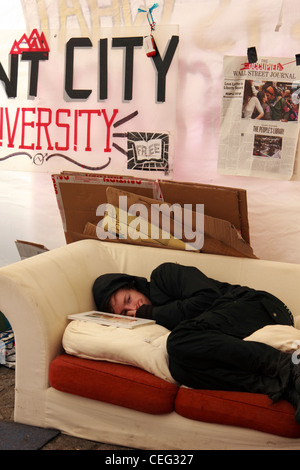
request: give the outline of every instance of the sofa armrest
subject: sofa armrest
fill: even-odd
[[[4,267],[0,269],[0,309],[9,321],[14,331],[16,343],[16,387],[28,390],[43,390],[48,387],[48,375],[49,365],[52,359],[61,352],[61,341],[64,330],[67,324],[67,315],[89,310],[95,308],[92,293],[92,286],[95,279],[102,273],[117,270],[116,265],[106,249],[99,241],[91,240],[85,240],[62,247]]]

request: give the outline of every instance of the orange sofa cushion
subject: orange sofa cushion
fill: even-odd
[[[63,353],[52,361],[49,372],[49,382],[52,387],[61,391],[125,407],[150,414],[162,414],[174,411],[186,418],[207,422],[243,427],[285,437],[294,438],[300,438],[300,427],[295,420],[295,411],[292,405],[283,400],[273,405],[267,395],[237,392],[198,390],[178,386],[169,383],[141,369],[132,366],[109,362],[83,359]]]
[[[175,411],[182,416],[195,420],[214,423],[245,427],[272,434],[292,438],[300,438],[300,426],[295,419],[295,411],[292,405],[283,400],[273,404],[267,395],[250,393],[238,392],[200,390],[190,389],[182,387],[178,392],[175,404]]]
[[[52,387],[60,391],[77,395],[125,407],[152,414],[161,414],[173,412],[175,399],[178,389],[177,385],[169,383],[141,369],[132,366],[102,361],[96,361],[87,359],[83,359],[66,354],[62,354],[54,359],[50,364],[49,375],[49,382]]]

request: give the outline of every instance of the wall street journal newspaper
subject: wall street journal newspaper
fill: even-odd
[[[300,96],[300,67],[297,67],[295,59],[290,58],[259,58],[256,63],[248,64],[248,57],[225,56],[223,66],[223,95],[221,113],[218,170],[220,174],[238,175],[288,180],[292,177],[293,173],[299,128],[298,116]]]

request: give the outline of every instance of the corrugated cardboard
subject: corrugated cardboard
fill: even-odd
[[[256,258],[251,247],[241,236],[231,222],[214,217],[209,216],[204,214],[204,230],[199,232],[199,241],[204,231],[204,243],[200,251],[202,252],[243,257]],[[170,216],[167,238],[161,233],[159,239],[151,240],[152,243],[160,244],[169,247],[177,247],[177,249],[184,249],[185,243],[189,244],[192,250],[191,246],[195,241],[195,237],[193,240],[186,238],[184,229],[182,231],[182,224],[186,224],[184,210],[182,206],[179,222],[179,228],[172,211],[167,212]],[[107,198],[107,202],[116,208],[115,212],[117,215],[117,208],[119,204],[120,196],[126,196],[127,205],[126,210],[128,211],[133,204],[143,204],[146,208],[147,220],[148,224],[152,224],[151,216],[153,206],[158,208],[159,203],[153,199],[127,192],[114,188],[108,187],[106,191]],[[196,216],[195,212],[190,211],[190,220],[193,234],[198,230]],[[172,240],[176,232],[176,224],[180,234],[180,239],[176,244],[176,239]],[[132,243],[144,244],[145,239],[132,239]],[[148,227],[147,234],[147,241],[149,241],[151,231]],[[172,204],[165,202],[163,203],[169,208]],[[130,238],[129,232],[125,238]],[[195,248],[195,252],[200,249]]]
[[[62,220],[67,243],[74,241],[74,233],[83,234],[85,226],[88,222],[97,225],[100,219],[96,215],[97,207],[101,204],[106,203],[106,188],[109,186],[129,190],[134,193],[154,198],[159,200],[161,198],[160,189],[158,182],[149,180],[117,175],[93,175],[73,172],[66,172],[58,175],[52,175],[52,179]]]
[[[95,234],[87,233],[87,227],[96,227],[101,218],[96,213],[97,207],[107,202],[106,191],[108,187],[114,188],[159,201],[164,201],[171,204],[178,203],[182,205],[187,204],[204,204],[204,214],[231,223],[242,236],[245,241],[250,244],[246,191],[242,189],[190,183],[167,181],[157,181],[134,178],[129,176],[90,174],[71,172],[65,172],[58,175],[52,175],[53,182],[61,215],[67,244],[83,238],[95,238]],[[209,234],[206,242],[209,244]]]
[[[32,242],[21,240],[16,240],[15,243],[19,253],[21,260],[37,255],[44,252],[49,251],[44,245],[39,244]]]
[[[241,189],[209,185],[204,185],[192,183],[181,183],[165,181],[161,181],[160,184],[163,200],[172,204],[178,202],[182,204],[194,204],[199,203],[204,204],[205,208],[205,214],[209,216],[228,221],[233,224],[235,228],[239,231],[246,242],[250,243],[246,191]],[[179,196],[180,201],[177,200]]]

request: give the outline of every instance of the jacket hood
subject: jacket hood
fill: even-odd
[[[129,285],[133,288],[142,293],[150,299],[149,283],[146,278],[142,277],[134,276],[126,274],[114,273],[109,273],[100,276],[96,279],[93,285],[93,290],[92,288],[95,303],[98,310],[101,311],[108,311],[108,303],[111,295],[119,289]]]

